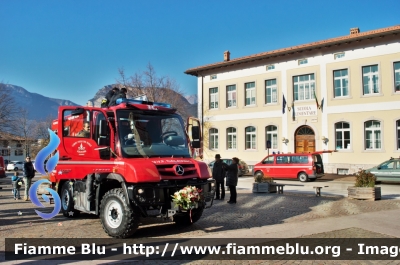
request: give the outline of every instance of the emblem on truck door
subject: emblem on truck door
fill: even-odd
[[[174,165],[174,168],[173,166],[176,175],[183,175],[184,173],[184,168],[180,165]]]

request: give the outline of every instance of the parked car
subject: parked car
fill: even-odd
[[[7,164],[5,164],[2,156],[0,156],[0,178],[6,177],[5,170],[5,165]]]
[[[9,171],[14,171],[23,170],[23,163],[25,162],[21,161],[10,161],[12,162],[8,163],[6,170]]]
[[[249,173],[249,168],[247,164],[247,163],[242,160],[239,160],[239,176],[242,176],[248,173]],[[228,165],[232,164],[232,159],[228,159],[222,158],[222,162]],[[208,164],[211,171],[212,173],[213,166],[215,162],[215,160]]]
[[[334,151],[322,151],[310,153],[275,154],[270,155],[266,157],[260,162],[255,165],[253,171],[253,176],[260,175],[267,176],[276,179],[297,179],[302,182],[313,181],[324,176],[324,167],[321,154],[324,153],[330,153]]]
[[[390,158],[390,159],[382,163],[375,167],[368,169],[365,171],[370,172],[376,176],[377,180],[378,181],[399,182],[400,182],[400,158]]]

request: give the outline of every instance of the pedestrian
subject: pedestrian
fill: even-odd
[[[118,100],[116,99],[125,98],[126,100],[127,89],[125,88],[121,88],[119,92],[113,95],[113,97],[112,97],[108,106],[111,107],[111,106],[115,106],[117,105],[116,101]]]
[[[119,88],[117,87],[115,87],[107,93],[105,97],[102,101],[101,103],[101,107],[103,108],[107,107],[110,103],[113,96],[119,92]]]
[[[215,161],[213,166],[212,175],[213,179],[215,179],[216,183],[216,196],[215,200],[224,200],[225,194],[225,189],[224,185],[226,172],[225,171],[223,167],[227,166],[221,159],[221,158],[220,154],[216,154],[215,157]]]
[[[31,163],[31,159],[28,155],[26,158],[26,161],[24,162],[23,171],[24,181],[25,185],[25,189],[24,200],[27,201],[29,200],[29,190],[31,186],[32,178],[34,178],[35,174],[35,170],[34,169],[32,161]]]
[[[19,176],[19,173],[16,171],[15,171],[13,176],[11,180],[12,180],[12,184],[14,197],[14,200],[19,200],[21,199],[20,195],[20,191],[21,185],[23,181],[22,180]]]
[[[224,167],[227,172],[226,177],[226,185],[229,186],[230,194],[230,200],[226,202],[230,204],[236,204],[237,200],[237,195],[236,188],[238,181],[238,166],[239,160],[236,156],[232,158],[232,162],[233,163],[228,166],[224,166]]]

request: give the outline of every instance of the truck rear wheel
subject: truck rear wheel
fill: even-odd
[[[196,222],[201,218],[204,209],[202,206],[201,208],[193,209],[192,208],[191,215],[190,217],[190,211],[189,211],[182,213],[178,213],[173,216],[173,220],[177,225],[186,226]]]
[[[100,210],[100,218],[104,231],[110,236],[118,238],[126,238],[134,234],[138,227],[140,216],[139,212],[134,210],[127,202],[124,194],[121,188],[117,188],[108,191],[103,197],[101,201]]]
[[[75,210],[74,207],[74,202],[73,197],[72,188],[69,182],[68,181],[63,184],[61,191],[61,208],[64,216],[67,217],[72,218],[77,217],[80,213],[80,211]]]

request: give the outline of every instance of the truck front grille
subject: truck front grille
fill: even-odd
[[[197,173],[194,164],[183,164],[179,166],[182,166],[184,171],[182,175],[180,175],[176,174],[176,172],[175,167],[174,169],[175,164],[171,164],[167,165],[157,165],[157,167],[159,174],[163,177],[197,177]]]

